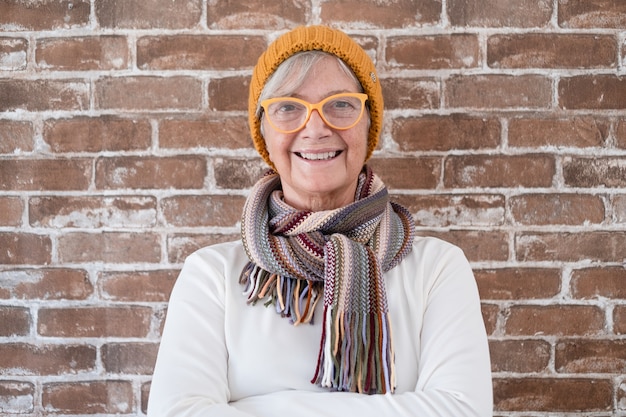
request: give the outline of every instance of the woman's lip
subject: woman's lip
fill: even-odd
[[[338,151],[316,152],[294,152],[297,156],[303,159],[310,161],[324,161],[332,159],[338,156],[343,151]]]

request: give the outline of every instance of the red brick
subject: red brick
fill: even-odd
[[[42,389],[42,404],[47,413],[62,414],[109,414],[113,415],[130,414],[134,407],[134,397],[132,383],[128,381],[89,381],[85,382],[64,382],[44,383]]]
[[[527,225],[548,225],[552,224],[571,225],[578,225],[601,224],[605,219],[605,209],[603,200],[600,196],[579,194],[524,194],[511,197],[509,201],[511,213],[516,223]]]
[[[613,399],[613,387],[610,380],[594,379],[529,378],[525,377],[517,379],[494,379],[494,407],[495,411],[544,412],[568,412],[577,413],[605,411],[611,410]]]
[[[576,298],[585,299],[605,298],[612,299],[626,299],[626,269],[621,267],[596,267],[576,270],[573,271],[570,283],[572,296]]]
[[[614,325],[614,330],[615,334],[626,334],[626,305],[615,306],[613,319]]]
[[[126,307],[95,307],[65,308],[40,308],[38,318],[38,334],[42,336],[55,337],[96,337],[100,338],[113,337],[146,337],[150,330],[152,312],[151,308],[138,306]]]
[[[561,275],[559,269],[533,268],[512,268],[490,269],[478,269],[473,271],[477,282],[481,299],[496,300],[548,299],[557,296],[561,287]]]
[[[259,51],[264,51],[267,42],[261,37],[233,36],[205,36],[179,35],[177,36],[153,36],[140,38],[137,42],[137,65],[140,69],[161,70],[183,69],[206,70],[219,70],[251,68],[255,65],[259,55]]]
[[[417,2],[409,0],[401,0],[390,2],[382,2],[375,0],[344,0],[339,2],[322,2],[321,7],[321,21],[329,23],[334,22],[349,23],[353,26],[367,28],[378,27],[389,28],[431,25],[438,23],[441,15],[441,2],[436,0],[424,0]]]
[[[179,110],[200,110],[202,103],[202,82],[198,79],[182,76],[167,77],[145,76],[138,76],[134,77],[124,77],[102,78],[95,81],[95,106],[99,109],[110,109],[144,111]]]
[[[619,77],[612,75],[582,75],[565,78],[561,78],[558,85],[559,106],[563,109],[585,109],[606,110],[613,109],[622,110],[626,109],[626,77]]]
[[[226,149],[240,149],[253,148],[246,117],[240,116],[224,116],[205,119],[164,119],[159,126],[159,147],[164,148],[183,149],[198,148],[213,149],[217,148]]]
[[[524,28],[535,27],[545,27],[549,24],[552,13],[552,2],[539,1],[535,0],[448,0],[447,5],[447,10],[451,24],[455,26],[503,27],[520,27]]]
[[[460,149],[475,149],[496,148],[500,143],[500,134],[501,129],[499,121],[495,119],[478,118],[457,114],[446,116],[435,115],[410,118],[394,118],[392,126],[392,136],[398,144],[401,151],[411,152],[432,150],[445,151]]]
[[[444,183],[447,188],[475,187],[551,187],[556,171],[554,158],[548,155],[528,155],[512,156],[498,155],[452,156],[448,157],[445,164]]]
[[[485,325],[486,331],[488,335],[492,335],[495,331],[497,326],[498,318],[500,310],[499,306],[495,305],[488,304],[482,303],[481,308],[483,319]]]
[[[493,108],[510,109],[520,108],[525,109],[546,109],[550,107],[552,100],[552,83],[549,78],[537,75],[497,75],[488,75],[466,76],[465,75],[453,76],[447,81],[445,86],[446,106],[453,108],[484,108],[489,109]]]
[[[570,157],[563,160],[563,175],[566,186],[590,188],[598,187],[621,188],[626,187],[626,158],[609,157],[599,158],[595,157],[591,158],[576,158]]]
[[[0,190],[26,191],[30,190],[53,191],[86,190],[91,180],[91,162],[86,159],[63,159],[20,159],[0,160]]]
[[[36,234],[22,233],[0,232],[0,265],[16,265],[20,264],[43,265],[51,263],[51,256],[52,244],[49,236]]]
[[[0,306],[0,337],[24,336],[29,334],[30,330],[31,318],[30,311],[26,308],[20,307]]]
[[[9,372],[14,375],[55,375],[74,374],[82,372],[91,372],[95,370],[97,353],[95,346],[77,345],[50,345],[37,346],[24,343],[8,343],[0,345],[0,373]]]
[[[198,156],[152,157],[130,156],[126,157],[99,158],[96,164],[96,185],[98,189],[202,189],[207,172],[206,159]]]
[[[7,415],[12,413],[17,414],[32,413],[34,409],[35,395],[35,391],[34,384],[27,382],[7,380],[5,381],[0,381],[0,413]]]
[[[0,154],[18,154],[24,152],[31,152],[34,148],[34,130],[31,122],[27,122],[4,120],[0,120]]]
[[[13,79],[0,79],[0,112],[20,110],[30,111],[79,110],[87,110],[89,106],[89,83],[83,80],[35,80]]]
[[[179,273],[179,270],[156,270],[153,271],[111,272],[103,272],[99,280],[99,284],[103,298],[108,300],[130,302],[164,302],[168,301],[175,281]]]
[[[556,343],[555,356],[555,367],[557,372],[564,373],[597,373],[620,374],[626,373],[626,340],[596,340],[574,339]]]
[[[620,223],[626,223],[626,195],[618,195],[613,198],[613,210],[615,218],[615,222]]]
[[[24,205],[21,199],[17,197],[0,197],[0,226],[20,226],[22,223],[22,216]]]
[[[39,69],[84,71],[91,70],[112,70],[127,69],[129,65],[129,52],[126,38],[121,36],[95,36],[91,37],[57,38],[38,39],[35,54],[35,59]]]
[[[0,5],[0,30],[15,31],[31,30],[40,31],[60,29],[64,29],[88,26],[90,11],[90,0],[41,0],[34,2],[19,0],[4,0]]]
[[[626,119],[620,119],[617,125],[616,132],[616,134],[617,146],[623,149],[626,149]],[[626,58],[626,53],[625,56]]]
[[[438,157],[422,157],[416,158],[413,157],[409,158],[375,158],[367,162],[373,169],[383,180],[390,189],[434,189],[439,185],[442,159]]]
[[[595,29],[604,28],[626,28],[626,4],[618,0],[570,0],[564,1],[559,1],[558,16],[558,22],[560,27],[567,28],[591,28]]]
[[[103,28],[162,29],[174,29],[195,28],[199,27],[202,13],[202,0],[154,0],[147,2],[143,0],[122,0],[120,1],[99,1],[95,3],[95,11],[98,22]]]
[[[59,258],[61,262],[73,262],[77,263],[90,262],[121,263],[145,262],[158,263],[161,256],[160,239],[157,234],[148,232],[136,233],[113,232],[91,233],[81,233],[77,232],[61,235],[58,239],[58,246]]]
[[[385,51],[385,59],[393,67],[404,69],[443,69],[476,68],[479,63],[479,46],[477,36],[468,34],[452,34],[452,35],[393,37],[388,40]]]
[[[45,268],[41,269],[30,269],[8,270],[0,272],[0,289],[6,289],[8,298],[24,299],[29,300],[80,300],[88,298],[93,292],[93,288],[86,271],[78,269],[58,268]]]
[[[278,30],[305,24],[307,17],[311,12],[310,2],[305,0],[283,0],[270,2],[263,0],[249,0],[245,2],[226,2],[214,1],[208,2],[207,24],[210,28],[221,29],[262,29],[267,30],[271,29]]]
[[[616,40],[613,36],[589,35],[530,34],[521,34],[517,35],[494,35],[487,40],[487,64],[493,68],[616,68],[618,52]]]
[[[168,261],[173,264],[180,264],[192,253],[201,248],[215,244],[237,240],[241,238],[239,234],[211,234],[204,233],[200,234],[175,234],[167,238],[168,257]]]
[[[147,407],[149,399],[149,395],[151,387],[151,384],[152,383],[148,382],[141,385],[141,411],[145,414],[147,414]]]
[[[609,134],[609,122],[604,119],[595,118],[590,116],[570,117],[564,119],[537,119],[515,118],[509,121],[508,136],[508,145],[518,147],[532,147],[551,146],[583,148],[604,146]]]
[[[551,347],[549,343],[541,340],[503,340],[501,341],[493,340],[489,343],[492,368],[492,372],[507,372],[522,373],[543,372],[547,370],[551,356]]]
[[[426,231],[418,233],[419,235],[436,237],[454,244],[460,247],[464,252],[467,258],[472,262],[487,261],[508,261],[509,253],[508,237],[505,233],[498,231],[455,230],[451,230],[446,232]]]
[[[533,305],[516,305],[511,307],[505,325],[505,334],[512,336],[528,336],[541,335],[548,336],[552,335],[563,336],[588,336],[601,334],[604,330],[605,322],[604,312],[595,306],[579,305],[551,305],[547,306]]]
[[[227,78],[212,79],[210,83],[208,92],[209,96],[209,109],[219,111],[247,111],[250,77],[229,77]]]
[[[386,109],[436,109],[440,107],[441,91],[440,83],[436,80],[417,78],[386,78],[381,80],[381,84],[383,85],[384,105]]]
[[[54,152],[92,152],[141,150],[148,149],[151,145],[151,127],[148,120],[122,118],[111,116],[102,116],[100,117],[77,117],[66,119],[49,119],[44,122],[43,138]]]
[[[29,200],[29,218],[31,226],[36,227],[69,228],[75,227],[86,228],[118,227],[141,228],[155,227],[157,220],[156,198],[152,196],[117,196],[105,197],[97,196],[75,197],[54,197],[34,197]]]
[[[156,343],[110,343],[102,346],[102,360],[106,371],[110,373],[119,374],[152,375],[159,345]]]
[[[267,165],[259,158],[250,159],[222,158],[216,158],[213,163],[214,174],[216,186],[221,189],[243,189],[251,187],[268,169]]]
[[[570,233],[521,233],[516,238],[516,254],[518,260],[525,261],[553,261],[576,262],[586,260],[591,261],[614,262],[622,262],[626,253],[626,234],[606,231],[588,231],[590,232]]]
[[[20,71],[26,69],[27,63],[28,41],[22,38],[16,38],[0,37],[0,71]]]
[[[177,196],[164,199],[161,203],[161,210],[165,221],[168,225],[182,227],[223,226],[223,227],[234,226],[240,221],[245,201],[245,197],[241,196],[207,195],[209,196]]]
[[[412,214],[417,225],[433,227],[464,226],[492,226],[504,224],[505,206],[504,196],[498,195],[456,195],[392,195],[392,200],[406,207]]]

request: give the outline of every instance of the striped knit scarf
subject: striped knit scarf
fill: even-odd
[[[244,293],[250,305],[264,299],[266,306],[273,304],[278,314],[290,318],[294,325],[312,322],[314,309],[322,293],[324,310],[319,357],[312,383],[335,390],[373,394],[393,392],[395,385],[394,350],[383,273],[397,265],[411,250],[414,231],[412,218],[406,209],[389,201],[387,190],[383,182],[366,166],[359,178],[355,202],[338,209],[319,212],[299,211],[283,203],[279,175],[271,171],[254,186],[245,206],[242,221],[242,240],[250,261],[243,270],[239,281],[246,287]]]

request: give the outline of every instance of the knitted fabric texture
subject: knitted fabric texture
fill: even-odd
[[[298,52],[316,50],[327,52],[341,58],[353,71],[368,96],[369,108],[371,123],[368,138],[368,149],[366,160],[370,157],[377,145],[381,129],[383,116],[383,97],[379,79],[373,62],[364,50],[352,39],[343,32],[324,26],[301,26],[277,38],[260,57],[253,71],[250,87],[248,107],[250,128],[254,145],[256,149],[269,166],[273,166],[269,156],[261,130],[261,122],[256,114],[259,97],[268,79],[282,62]]]
[[[383,273],[393,268],[411,251],[414,234],[414,227],[411,215],[405,208],[390,202],[386,188],[380,179],[366,166],[360,175],[355,202],[339,209],[319,212],[299,211],[283,202],[279,176],[271,171],[256,183],[245,205],[242,223],[242,236],[244,247],[251,261],[244,268],[240,277],[248,303],[262,302],[267,306],[273,305],[277,313],[290,318],[293,324],[312,323],[316,304],[323,297],[323,318],[319,357],[312,383],[335,390],[372,394],[393,392],[395,388],[395,374],[392,335]]]

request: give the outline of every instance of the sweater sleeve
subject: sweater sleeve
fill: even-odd
[[[219,271],[219,264],[204,261],[200,252],[196,252],[188,257],[173,288],[168,307],[167,315],[151,385],[148,407],[148,416],[154,417],[252,417],[254,414],[238,410],[228,404],[230,396],[228,389],[227,372],[228,351],[225,344],[224,327],[224,281],[213,277],[223,277],[223,271]]]

